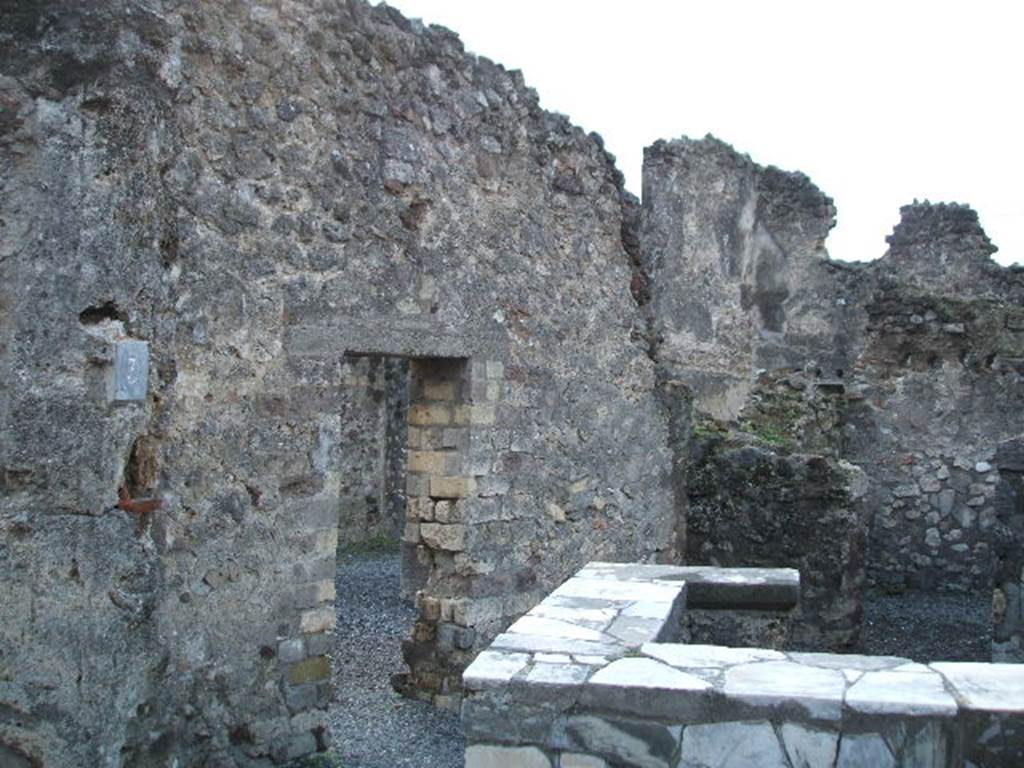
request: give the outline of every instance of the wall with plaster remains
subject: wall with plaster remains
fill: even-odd
[[[589,558],[644,560],[674,557],[669,449],[642,317],[630,290],[634,267],[622,243],[623,182],[599,139],[540,109],[520,75],[465,53],[454,35],[357,2],[142,4],[112,0],[98,4],[32,3],[6,15],[0,48],[0,197],[4,226],[0,255],[2,474],[0,569],[7,594],[0,623],[0,741],[9,752],[48,766],[185,764],[232,765],[288,760],[323,746],[329,671],[325,635],[334,620],[333,579],[340,506],[377,493],[352,483],[361,458],[345,434],[378,418],[372,411],[353,421],[352,354],[464,361],[458,402],[409,407],[411,429],[461,430],[459,465],[434,466],[434,446],[409,447],[417,482],[402,533],[426,564],[421,620],[407,650],[416,691],[442,704],[457,701],[459,667],[442,663],[468,654]],[[107,387],[120,341],[149,344],[148,394],[140,401],[110,402]],[[160,510],[141,515],[116,507],[122,484],[137,498],[162,500]]]
[[[648,276],[656,358],[667,374],[691,387],[697,411],[781,454],[806,453],[852,462],[869,476],[873,516],[867,566],[869,579],[884,587],[988,591],[995,566],[992,544],[1003,534],[994,503],[998,477],[993,462],[998,442],[1024,432],[1022,403],[1024,271],[1001,267],[988,258],[994,250],[971,209],[955,205],[914,204],[904,208],[885,255],[875,262],[848,264],[830,261],[823,243],[836,214],[831,201],[803,175],[758,166],[723,143],[712,138],[657,143],[645,152],[643,255]],[[804,401],[807,389],[833,399],[833,405],[809,418],[805,406],[789,407],[786,399]],[[771,546],[778,550],[809,539],[782,518]],[[749,501],[757,496],[725,480],[718,492]],[[722,506],[691,510],[689,528],[712,522],[707,516]],[[705,563],[707,556],[690,549],[690,555]],[[712,543],[728,548],[729,539]]]
[[[966,209],[922,206],[908,208],[887,257],[874,266],[837,265],[823,257],[832,203],[802,176],[761,168],[716,141],[658,143],[648,153],[642,213],[599,140],[540,108],[519,74],[466,53],[453,34],[353,0],[269,4],[48,0],[10,10],[0,31],[0,573],[6,592],[0,624],[0,758],[47,766],[266,765],[324,749],[336,544],[392,527],[399,506],[408,591],[418,588],[419,620],[405,647],[410,691],[443,706],[458,703],[460,672],[473,653],[582,564],[591,560],[676,561],[685,556],[691,439],[688,387],[702,410],[726,420],[756,402],[756,370],[806,372],[845,397],[842,425],[823,440],[830,473],[850,458],[880,486],[884,505],[872,528],[874,570],[906,583],[989,579],[985,555],[996,441],[1020,433],[1020,274],[991,265],[987,240]],[[396,381],[372,366],[408,366],[408,407]]]

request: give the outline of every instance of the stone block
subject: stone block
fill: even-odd
[[[946,689],[941,675],[926,669],[921,672],[915,671],[903,672],[895,670],[866,671],[861,678],[854,683],[846,694],[846,705],[855,711],[868,714],[885,714],[919,716],[954,716],[957,712],[957,703]]]
[[[486,375],[487,379],[502,379],[504,376],[504,366],[502,362],[498,361],[486,361]]]
[[[437,403],[417,403],[410,406],[408,419],[410,425],[422,426],[449,425],[452,421],[452,410],[449,405]]]
[[[467,747],[465,755],[465,768],[552,768],[552,763],[545,753],[535,747],[514,747],[474,744]]]
[[[677,668],[712,669],[759,661],[776,660],[785,660],[785,655],[781,652],[769,649],[747,648],[734,648],[712,645],[694,645],[671,643],[647,643],[641,649],[645,654]]]
[[[314,551],[319,554],[329,554],[333,556],[337,549],[339,532],[337,525],[330,528],[324,529],[316,533],[315,538]]]
[[[306,636],[306,651],[308,655],[313,656],[324,655],[329,653],[333,646],[333,636],[324,632],[311,634]]]
[[[449,499],[454,499],[468,497],[475,491],[476,484],[475,479],[464,477],[430,476],[429,495],[434,498]]]
[[[569,663],[535,663],[524,678],[525,682],[531,685],[561,687],[582,685],[587,679],[593,670],[588,666]]]
[[[683,732],[679,768],[696,768],[706,766],[718,768],[749,766],[761,768],[791,768],[770,722],[764,721],[750,722],[726,722],[687,726]]]
[[[835,764],[836,768],[865,768],[869,766],[873,768],[896,768],[897,762],[882,736],[875,733],[866,734],[845,734],[841,741],[838,758]]]
[[[297,712],[309,709],[317,706],[318,698],[317,685],[301,685],[297,686],[287,685],[284,690],[285,702],[289,709],[293,712]]]
[[[406,508],[406,521],[411,522],[430,521],[434,519],[434,503],[427,497],[413,497],[407,499]]]
[[[475,626],[482,623],[493,622],[499,619],[504,615],[503,602],[501,598],[495,597],[491,598],[461,599],[452,600],[452,621],[462,626]]]
[[[336,598],[336,586],[333,579],[326,579],[318,582],[315,586],[316,594],[316,598],[318,602],[333,602]]]
[[[336,623],[336,615],[333,606],[328,606],[302,612],[300,619],[300,632],[308,634],[322,632],[333,629]]]
[[[461,551],[465,549],[467,529],[466,525],[454,524],[424,523],[419,526],[421,539],[426,545],[434,549],[450,551]]]
[[[724,691],[726,695],[748,704],[769,707],[797,704],[805,708],[811,717],[822,720],[836,720],[840,718],[843,699],[846,688],[846,678],[840,671],[808,666],[786,661],[765,661],[731,667],[726,673]]]
[[[287,680],[289,684],[295,686],[318,682],[330,678],[331,671],[329,656],[318,656],[306,659],[295,664],[288,669]]]
[[[942,675],[955,692],[964,710],[1024,713],[1024,664],[992,664],[972,662],[937,662],[929,667]]]
[[[667,726],[656,723],[612,718],[585,714],[570,717],[566,724],[566,739],[572,749],[599,755],[617,764],[650,768],[675,768],[673,758],[677,749],[682,728],[678,726]]]
[[[504,652],[489,650],[481,652],[463,673],[463,683],[467,689],[479,691],[494,688],[499,688],[505,685],[516,675],[527,667],[530,662],[530,655],[526,653]]]
[[[782,723],[779,730],[784,746],[793,768],[815,768],[819,766],[832,766],[835,761],[839,737],[837,732],[817,729],[795,723]]]
[[[427,621],[436,622],[441,618],[441,602],[438,598],[421,593],[418,593],[416,602],[422,617]]]
[[[278,642],[277,654],[280,661],[286,663],[296,662],[305,658],[306,654],[305,642],[303,638],[292,638]]]
[[[442,475],[452,470],[458,456],[452,452],[417,450],[410,450],[407,455],[407,471],[434,475]]]
[[[477,404],[457,406],[453,416],[453,423],[460,426],[465,426],[469,425],[478,426],[487,426],[495,424],[497,420],[497,411],[494,404],[482,403]]]
[[[453,401],[458,398],[460,387],[460,382],[452,380],[424,380],[422,383],[422,389],[423,397],[428,400],[441,401]]]
[[[433,508],[434,518],[438,523],[454,523],[461,522],[462,518],[462,503],[456,500],[443,500],[435,503]]]

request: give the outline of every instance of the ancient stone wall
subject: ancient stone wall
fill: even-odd
[[[667,431],[623,239],[622,179],[597,138],[540,109],[519,75],[465,53],[455,36],[358,3],[109,3],[31,3],[6,16],[0,46],[2,396],[2,579],[8,594],[0,623],[0,741],[10,753],[47,766],[235,765],[285,761],[323,746],[329,671],[325,637],[334,617],[334,557],[345,468],[358,461],[345,437],[347,354],[465,361],[466,376],[450,423],[467,447],[461,462],[411,494],[417,536],[430,563],[420,600],[422,615],[410,653],[420,694],[454,702],[458,668],[436,669],[437,654],[469,653],[587,559],[672,559],[674,527]],[[122,350],[149,350],[142,399],[112,400],[109,391]],[[159,510],[117,499],[123,485],[134,500],[159,499]]]
[[[47,766],[250,765],[282,763],[325,746],[336,544],[392,530],[401,507],[406,591],[415,592],[420,616],[405,649],[410,691],[443,706],[458,703],[460,671],[471,655],[583,563],[595,559],[673,562],[708,543],[701,518],[687,520],[691,391],[699,408],[725,421],[758,404],[755,372],[765,368],[843,398],[827,427],[764,459],[781,473],[854,459],[877,485],[884,505],[873,526],[875,578],[969,587],[993,569],[987,521],[999,518],[995,443],[1021,433],[1021,274],[989,263],[990,246],[969,210],[938,206],[910,206],[884,260],[869,267],[830,263],[822,247],[835,211],[804,176],[760,168],[717,141],[657,143],[648,153],[642,214],[600,140],[541,108],[518,74],[466,53],[454,34],[354,0],[208,3],[46,0],[6,10],[0,32],[0,576],[7,591],[0,619],[0,758]]]
[[[771,387],[756,385],[766,371],[778,385],[768,400],[783,402],[794,383],[832,394],[838,405],[827,413],[828,425],[788,420],[783,410],[761,420],[769,442],[784,438],[783,452],[809,452],[848,460],[870,477],[874,516],[867,573],[874,582],[888,588],[987,590],[992,583],[996,474],[992,462],[998,441],[1024,433],[1021,376],[1024,275],[1019,269],[998,267],[989,257],[994,249],[969,208],[953,205],[917,204],[905,207],[883,259],[865,265],[830,262],[823,243],[835,215],[831,202],[803,176],[757,166],[715,138],[656,143],[645,155],[643,247],[657,360],[667,375],[691,387],[696,410],[750,432],[745,414]],[[688,528],[700,527],[705,510],[690,514]],[[779,528],[778,552],[789,544],[787,527]]]
[[[1000,444],[995,460],[1001,477],[996,489],[995,516],[993,543],[996,557],[995,589],[993,600],[993,661],[1024,663],[1024,438],[1015,438]]]

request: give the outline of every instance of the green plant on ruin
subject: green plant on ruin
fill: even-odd
[[[728,428],[719,421],[709,418],[699,418],[694,421],[692,429],[692,435],[694,439],[700,440],[724,437],[728,432]]]
[[[338,555],[377,555],[398,553],[402,547],[399,539],[390,537],[383,534],[378,534],[361,541],[339,545]]]

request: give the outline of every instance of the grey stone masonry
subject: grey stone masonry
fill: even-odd
[[[476,658],[464,674],[463,724],[468,740],[466,768],[556,768],[632,766],[647,768],[722,768],[750,766],[788,768],[1019,766],[1024,758],[1024,666],[1004,664],[940,663],[924,665],[903,658],[813,653],[678,643],[681,616],[694,592],[736,596],[740,605],[780,604],[799,593],[799,574],[785,569],[690,568],[591,563],[555,590]]]

